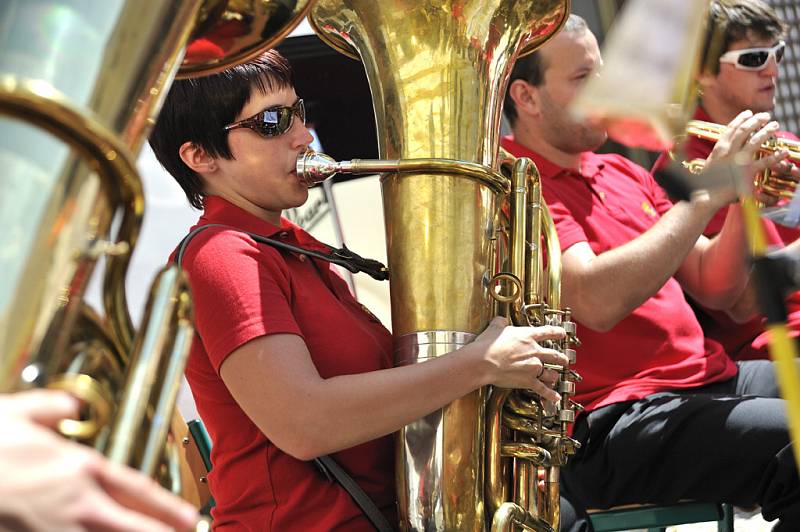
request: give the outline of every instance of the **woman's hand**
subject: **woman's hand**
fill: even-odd
[[[560,401],[560,396],[552,388],[558,377],[558,372],[544,367],[544,363],[565,367],[569,362],[565,355],[556,350],[542,347],[539,342],[549,340],[559,340],[565,337],[565,330],[556,326],[533,327],[521,327],[509,326],[505,318],[497,317],[492,320],[487,328],[475,340],[476,347],[483,353],[483,359],[488,371],[487,380],[489,384],[507,388],[522,388],[532,390],[544,398],[553,402]]]

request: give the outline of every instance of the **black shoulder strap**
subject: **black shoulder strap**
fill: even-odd
[[[324,253],[319,251],[307,249],[253,233],[232,228],[248,235],[258,242],[270,245],[278,249],[303,254],[342,266],[353,273],[363,272],[378,280],[387,280],[389,276],[389,271],[387,267],[378,261],[361,257],[344,246],[340,249],[331,247],[329,253]],[[198,232],[211,227],[229,227],[221,224],[209,224],[196,228],[185,237],[180,244],[175,260],[177,264],[181,265],[182,259],[189,242]]]
[[[330,456],[326,455],[317,458],[314,460],[317,465],[328,478],[332,477],[344,488],[366,516],[378,532],[391,532],[394,530],[391,526],[386,518],[373,501],[342,467]]]

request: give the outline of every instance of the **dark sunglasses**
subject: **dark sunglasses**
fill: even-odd
[[[733,64],[737,69],[755,71],[765,69],[770,56],[775,56],[776,63],[780,63],[783,58],[785,50],[785,41],[779,41],[774,47],[759,47],[728,51],[720,57],[720,62]]]
[[[247,128],[252,130],[265,137],[272,137],[279,136],[285,133],[292,127],[293,122],[293,118],[296,114],[305,125],[305,111],[303,99],[299,99],[291,106],[279,106],[267,108],[248,118],[225,126],[224,130],[228,131],[239,128]]]

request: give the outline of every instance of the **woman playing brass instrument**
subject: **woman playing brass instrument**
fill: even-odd
[[[509,327],[499,317],[473,342],[455,352],[421,364],[393,368],[390,333],[350,295],[346,285],[329,263],[303,251],[327,253],[330,249],[281,216],[282,210],[303,205],[309,193],[295,172],[295,161],[313,139],[304,125],[304,107],[294,90],[289,63],[273,50],[256,59],[213,76],[178,82],[172,88],[150,141],[159,160],[181,185],[194,207],[204,210],[196,227],[209,225],[189,241],[180,260],[190,279],[194,295],[197,334],[186,373],[200,413],[212,436],[214,468],[208,479],[217,504],[213,514],[217,530],[373,530],[372,525],[344,489],[321,474],[311,460],[329,453],[370,497],[390,523],[396,523],[392,432],[487,384],[532,389],[551,401],[559,398],[551,388],[557,374],[542,363],[567,364],[566,356],[540,346],[537,341],[564,337],[562,328]],[[294,251],[281,250],[251,235],[270,237],[300,248]]]

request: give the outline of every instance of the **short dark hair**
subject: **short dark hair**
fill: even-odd
[[[761,0],[715,0],[710,4],[706,37],[703,47],[704,69],[709,70],[714,74],[718,73],[720,68],[719,59],[722,54],[728,51],[733,42],[747,38],[749,32],[762,39],[778,39],[784,35],[786,28],[775,12],[768,4]]]
[[[510,96],[510,87],[513,82],[518,79],[522,79],[534,86],[538,86],[542,84],[544,80],[544,74],[547,67],[538,48],[537,50],[517,60],[509,79],[504,100],[504,113],[509,123],[513,126],[517,118],[517,113],[514,101]],[[564,26],[561,31],[570,33],[581,31],[585,31],[588,27],[585,19],[575,14],[570,14]]]
[[[166,98],[157,122],[149,139],[149,143],[162,166],[173,176],[183,189],[191,205],[199,210],[203,208],[203,187],[199,175],[185,164],[179,154],[180,147],[187,141],[193,143],[214,157],[233,158],[224,126],[232,123],[250,99],[254,90],[266,93],[294,86],[292,71],[289,62],[276,50],[269,50],[252,60],[229,68],[219,73],[203,77],[175,81]]]

